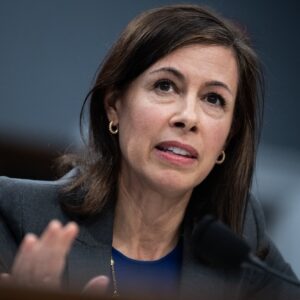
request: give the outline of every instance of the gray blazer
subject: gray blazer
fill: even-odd
[[[50,220],[57,219],[64,223],[73,220],[79,224],[80,231],[67,258],[63,279],[65,285],[72,289],[81,289],[90,278],[102,274],[111,277],[110,261],[112,242],[112,233],[114,213],[114,201],[110,201],[98,216],[86,219],[82,219],[70,216],[61,208],[62,187],[69,181],[70,174],[58,180],[50,182],[13,179],[0,177],[0,272],[9,272],[13,262],[18,246],[26,233],[30,232],[40,235]],[[185,226],[183,230],[183,257],[180,287],[180,294],[186,297],[190,296],[205,299],[238,299],[237,297],[243,295],[259,297],[263,299],[268,295],[274,299],[300,299],[300,291],[289,284],[253,268],[242,269],[234,271],[212,267],[196,259],[193,255],[191,249],[191,236],[192,226]],[[265,232],[264,217],[259,203],[252,199],[248,203],[243,235],[255,253],[261,249],[269,249],[268,253],[265,258],[266,264],[291,277],[295,277],[290,267],[283,259]],[[83,194],[78,192],[74,197],[82,198]]]

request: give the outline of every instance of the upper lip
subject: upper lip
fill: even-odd
[[[198,153],[196,149],[190,145],[186,144],[176,141],[165,141],[156,145],[156,147],[160,148],[175,147],[182,149],[186,151],[194,158],[198,158]]]

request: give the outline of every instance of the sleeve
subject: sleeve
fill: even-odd
[[[39,236],[43,231],[52,219],[57,219],[66,224],[70,220],[61,208],[60,201],[60,192],[72,174],[71,171],[68,175],[56,181],[40,181],[24,179],[17,179],[5,177],[0,177],[0,272],[9,272],[13,263],[18,248],[25,234],[29,232],[33,233]]]
[[[22,205],[20,197],[16,197],[16,191],[10,179],[1,176],[0,181],[0,273],[5,272],[10,272],[11,267],[13,263],[14,258],[16,254],[19,242],[21,238],[22,207]]]
[[[17,244],[12,233],[3,219],[1,215],[0,218],[0,246],[1,244],[0,251],[0,273],[6,272],[4,273],[10,272],[11,267],[17,250]]]

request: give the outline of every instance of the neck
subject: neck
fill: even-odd
[[[120,180],[119,190],[115,214],[113,238],[113,246],[118,250],[128,257],[141,260],[155,260],[164,256],[172,250],[176,245],[178,241],[180,232],[180,228],[191,193],[190,192],[180,196],[169,198],[158,193],[152,190],[147,191],[143,188],[139,189],[130,187]]]

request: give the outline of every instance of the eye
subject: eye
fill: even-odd
[[[226,103],[224,98],[220,95],[216,93],[210,93],[208,94],[203,98],[207,101],[207,102],[213,105],[218,106],[224,107]]]
[[[172,92],[176,90],[175,84],[170,80],[166,79],[162,79],[162,80],[157,81],[154,86],[155,88],[156,89],[163,92]]]

